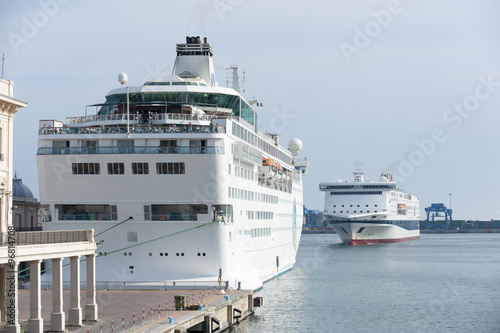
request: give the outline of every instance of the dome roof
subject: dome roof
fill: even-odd
[[[13,180],[13,197],[23,198],[28,199],[34,199],[33,195],[30,189],[22,183],[22,179],[17,177],[17,173]]]

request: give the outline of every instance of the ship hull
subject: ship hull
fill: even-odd
[[[331,225],[338,235],[343,243],[349,245],[355,245],[402,242],[416,239],[420,237],[420,232],[418,226],[419,222],[417,221],[380,221],[376,223],[370,222],[357,221],[355,222],[346,222],[332,223]]]

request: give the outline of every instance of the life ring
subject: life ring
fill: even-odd
[[[166,220],[166,216],[165,215],[161,215],[160,218],[161,221],[165,221]]]
[[[102,220],[102,215],[100,214],[98,214],[97,217],[98,220]]]
[[[222,280],[220,276],[218,278],[218,283],[221,284]]]

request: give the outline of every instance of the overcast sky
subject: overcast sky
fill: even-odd
[[[309,209],[324,210],[324,193],[318,191],[318,182],[338,179],[351,180],[355,163],[362,162],[369,175],[375,180],[383,172],[392,172],[402,188],[420,199],[422,209],[433,202],[449,203],[451,193],[455,219],[499,219],[500,155],[498,146],[500,139],[500,2],[496,0],[403,0],[399,1],[357,0],[302,1],[220,0],[147,1],[117,0],[41,0],[37,1],[0,1],[0,53],[6,54],[4,78],[15,82],[14,97],[28,103],[28,107],[19,111],[15,120],[15,166],[17,173],[39,199],[36,166],[37,131],[39,119],[54,119],[64,121],[66,117],[84,115],[86,105],[103,102],[106,92],[118,87],[117,74],[127,72],[130,85],[139,85],[161,73],[175,60],[175,44],[184,42],[187,35],[207,37],[213,48],[219,84],[225,85],[226,67],[236,63],[246,71],[245,98],[257,97],[264,107],[259,109],[259,126],[280,133],[283,145],[296,136],[303,141],[304,146],[301,156],[310,159],[309,175],[305,180],[305,203]]]

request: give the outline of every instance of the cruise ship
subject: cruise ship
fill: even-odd
[[[258,130],[257,113],[253,105],[256,101],[246,100],[236,88],[219,86],[215,77],[212,48],[205,37],[186,37],[186,43],[176,45],[176,57],[172,74],[164,78],[151,80],[140,86],[128,86],[126,73],[119,74],[120,86],[108,93],[104,103],[87,106],[84,115],[59,120],[40,120],[37,157],[40,197],[44,212],[42,225],[44,230],[68,230],[93,228],[98,245],[96,265],[97,285],[102,288],[134,287],[139,288],[208,287],[259,289],[265,281],[291,269],[294,265],[301,234],[303,214],[303,178],[307,173],[308,160],[296,158],[303,145],[299,139],[291,139],[286,147],[279,143],[279,136]],[[69,280],[69,271],[65,272],[65,280]],[[50,269],[46,278],[50,281]]]
[[[420,211],[418,198],[399,189],[391,174],[383,173],[378,181],[368,181],[363,168],[355,168],[354,173],[354,182],[339,180],[332,182],[323,182],[319,184],[319,190],[325,192],[325,198],[324,215],[343,243],[353,245],[379,243],[391,243],[417,239],[420,235],[419,223],[420,219]]]

